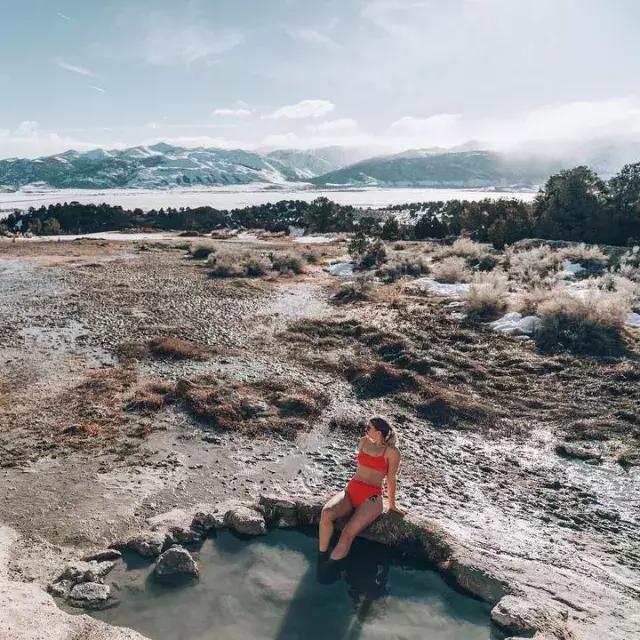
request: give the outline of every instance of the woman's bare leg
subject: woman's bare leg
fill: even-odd
[[[356,536],[380,516],[383,510],[383,504],[381,496],[376,496],[375,499],[369,499],[358,506],[353,515],[343,530],[339,540],[330,556],[332,560],[340,560],[348,555],[351,545]]]
[[[334,527],[333,523],[335,519],[349,515],[354,510],[344,490],[331,498],[322,509],[319,526],[319,552],[326,552],[330,543]]]

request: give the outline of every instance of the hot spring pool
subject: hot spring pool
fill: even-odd
[[[130,627],[155,640],[318,640],[357,639],[499,640],[505,637],[490,626],[489,606],[454,590],[433,570],[403,561],[399,555],[382,546],[359,539],[354,543],[350,556],[338,571],[326,570],[327,565],[318,563],[315,537],[300,531],[276,530],[263,537],[243,541],[226,530],[209,538],[194,556],[199,563],[200,581],[189,586],[171,587],[158,585],[150,576],[152,565],[130,555],[112,571],[108,580],[120,601],[117,607],[91,614],[112,624]]]

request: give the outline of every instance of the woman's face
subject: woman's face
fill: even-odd
[[[368,438],[374,442],[378,443],[382,441],[382,433],[375,428],[370,422],[368,425],[366,434]]]

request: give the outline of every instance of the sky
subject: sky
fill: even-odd
[[[0,157],[36,157],[70,149],[113,148],[165,141],[175,145],[235,148],[304,148],[340,145],[392,151],[439,146],[454,147],[473,140],[485,149],[560,148],[603,138],[640,138],[640,2],[633,0],[171,0],[0,0]]]

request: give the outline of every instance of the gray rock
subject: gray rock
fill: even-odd
[[[72,585],[83,583],[92,582],[99,583],[113,568],[115,564],[109,561],[100,562],[92,561],[88,562],[80,561],[76,561],[68,564],[54,582],[69,581]]]
[[[115,549],[106,549],[100,551],[89,554],[83,557],[82,560],[87,562],[92,561],[102,562],[105,561],[111,561],[120,559],[122,555],[121,552]]]
[[[241,407],[245,415],[249,418],[253,418],[263,416],[268,414],[270,409],[268,404],[262,401],[246,398],[241,401]]]
[[[196,513],[191,524],[191,528],[202,533],[202,535],[207,535],[212,530],[221,529],[225,527],[224,514],[210,511],[200,511]]]
[[[491,611],[491,618],[493,622],[502,628],[514,633],[529,633],[537,631],[543,631],[563,633],[565,628],[564,624],[568,617],[566,611],[550,611],[533,602],[514,595],[507,595],[500,600]]]
[[[144,557],[156,557],[160,555],[165,545],[166,535],[161,532],[147,532],[128,540],[125,546],[129,549]]]
[[[244,506],[237,506],[226,512],[224,520],[226,526],[238,533],[251,536],[261,535],[266,533],[266,523],[262,514],[251,508]]]
[[[262,495],[259,499],[259,506],[267,522],[281,528],[294,527],[298,525],[298,521],[296,503],[292,500],[278,496]]]
[[[194,544],[202,540],[202,534],[201,532],[190,527],[171,526],[167,534],[170,540],[171,544],[176,544],[183,545]]]
[[[110,587],[101,583],[91,582],[85,582],[74,586],[70,592],[68,602],[75,607],[90,609],[101,609],[114,604],[111,601]]]
[[[560,455],[567,458],[589,461],[601,462],[602,458],[602,455],[588,448],[565,442],[557,445],[556,444],[555,451]]]
[[[71,581],[67,580],[59,580],[61,581],[49,584],[47,589],[49,593],[55,597],[64,598],[66,599],[74,585]]]
[[[194,578],[199,578],[199,570],[197,564],[187,550],[180,546],[175,546],[170,548],[159,557],[154,569],[154,577],[159,580],[162,581],[172,578],[179,578],[181,577]]]

